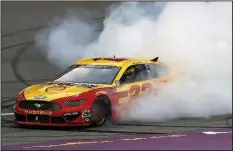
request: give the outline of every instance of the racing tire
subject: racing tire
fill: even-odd
[[[106,122],[111,116],[111,107],[110,102],[108,98],[109,97],[104,96],[100,96],[98,97],[97,97],[92,106],[91,113],[91,126],[96,127],[101,126],[106,123]]]

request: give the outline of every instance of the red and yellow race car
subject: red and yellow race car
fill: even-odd
[[[139,98],[145,95],[148,96],[154,92],[154,84],[169,82],[170,78],[169,70],[167,66],[158,61],[158,57],[152,59],[138,59],[116,58],[85,58],[78,61],[64,72],[56,77],[53,81],[41,84],[33,85],[25,89],[18,94],[16,103],[14,106],[14,110],[15,122],[20,125],[54,126],[100,126],[108,120],[117,121],[124,117],[123,113],[128,110],[131,104]],[[116,110],[119,105],[124,108]]]

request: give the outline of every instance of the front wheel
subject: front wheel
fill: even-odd
[[[98,127],[96,126],[101,126],[107,121],[110,116],[110,107],[108,103],[109,103],[109,101],[107,97],[101,96],[103,97],[97,97],[97,98],[94,102],[92,106],[91,113],[91,119],[92,125],[90,126],[93,126]]]

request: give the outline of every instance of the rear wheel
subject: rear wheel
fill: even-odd
[[[110,109],[111,107],[109,99],[105,96],[99,96],[101,97],[97,97],[92,106],[91,115],[91,119],[92,125],[90,126],[102,126],[110,117],[111,113]]]

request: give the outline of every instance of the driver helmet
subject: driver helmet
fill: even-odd
[[[135,68],[133,67],[129,69],[126,71],[126,77],[128,78],[132,78],[135,74]]]

